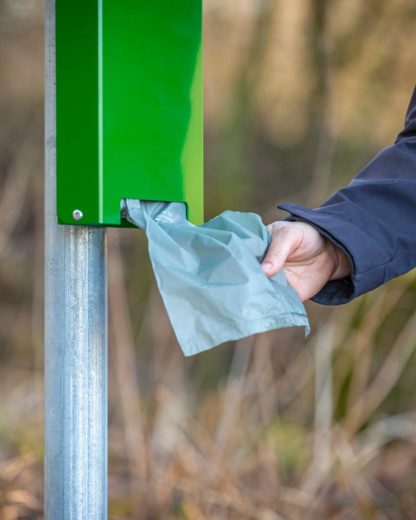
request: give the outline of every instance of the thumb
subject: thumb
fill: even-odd
[[[285,228],[281,228],[274,232],[272,236],[272,240],[270,244],[266,255],[261,264],[266,275],[270,277],[274,275],[282,269],[288,257],[296,246],[294,234]]]

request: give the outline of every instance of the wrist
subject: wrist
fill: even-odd
[[[327,249],[333,265],[332,273],[329,280],[335,280],[343,278],[350,276],[352,272],[351,265],[350,261],[347,255],[340,248],[335,246],[335,245],[327,239]]]

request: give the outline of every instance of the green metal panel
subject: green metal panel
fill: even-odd
[[[160,0],[156,1],[118,0],[56,0],[57,140],[57,204],[58,222],[68,224],[125,226],[120,217],[120,203],[123,198],[186,202],[190,220],[197,223],[203,222],[203,114],[202,79],[202,0]],[[73,210],[80,210],[84,216],[78,221],[73,218]]]

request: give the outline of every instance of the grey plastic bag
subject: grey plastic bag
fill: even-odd
[[[234,340],[257,333],[284,327],[303,326],[309,334],[309,322],[304,308],[297,294],[288,283],[283,271],[268,279],[259,265],[269,245],[270,237],[258,214],[228,211],[200,226],[195,226],[186,219],[186,206],[182,203],[167,203],[142,201],[126,199],[124,212],[131,223],[145,230],[148,240],[149,254],[159,289],[176,336],[185,356],[196,354],[227,341]]]

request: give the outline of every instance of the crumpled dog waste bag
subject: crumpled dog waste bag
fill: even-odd
[[[159,290],[178,341],[186,357],[231,340],[237,340],[250,335],[283,327],[303,326],[309,334],[309,322],[304,308],[296,292],[288,283],[283,271],[271,278],[266,277],[260,265],[269,244],[270,236],[259,216],[253,213],[227,211],[202,225],[195,226],[186,219],[186,204],[180,203],[153,202],[125,199],[123,211],[129,221],[146,232],[150,257]]]

